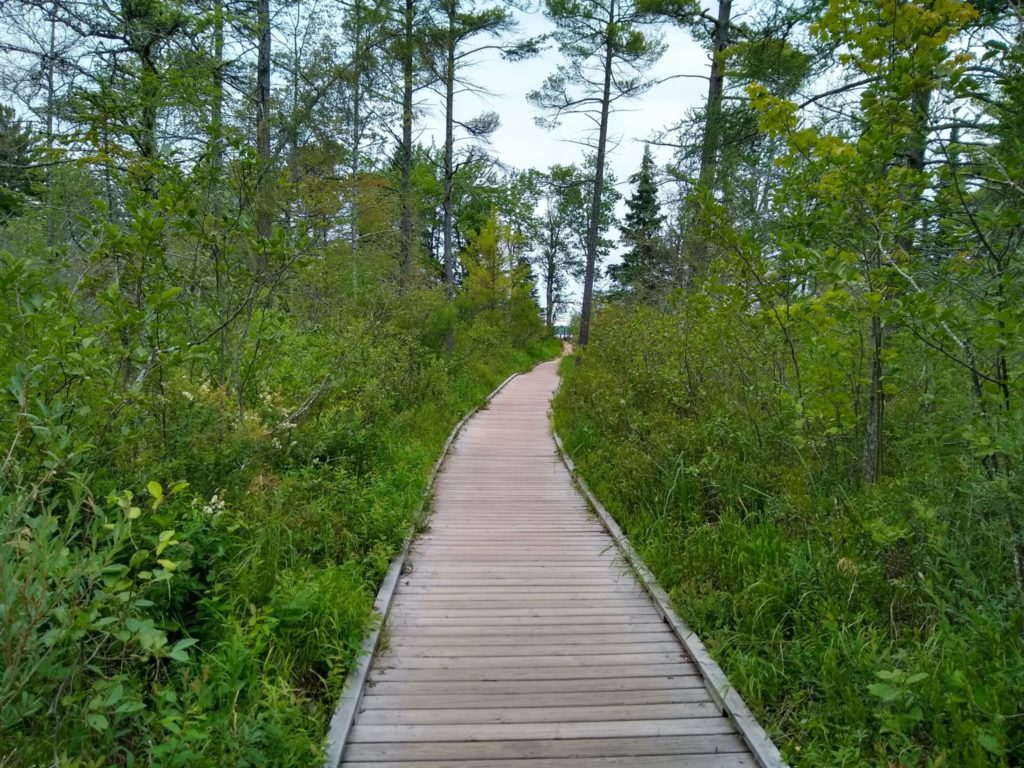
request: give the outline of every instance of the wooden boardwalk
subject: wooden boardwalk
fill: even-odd
[[[657,767],[738,768],[763,764],[750,751],[732,719],[724,715],[680,641],[623,560],[618,547],[578,491],[552,440],[547,413],[550,398],[557,385],[557,363],[550,361],[513,380],[464,427],[438,477],[430,528],[417,539],[392,601],[386,629],[345,741],[341,764],[350,768],[601,768],[653,768]]]

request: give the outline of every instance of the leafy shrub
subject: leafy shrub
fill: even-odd
[[[253,309],[253,332],[224,340],[241,363],[232,372],[214,336],[208,345],[187,346],[189,316],[177,305],[176,290],[157,288],[142,313],[113,291],[96,299],[73,293],[33,261],[4,255],[0,263],[0,398],[0,716],[0,765],[296,766],[318,763],[329,715],[370,620],[373,596],[418,507],[431,468],[452,425],[508,374],[558,352],[536,321],[518,338],[469,313],[454,312],[439,290],[411,292],[407,305],[395,309],[392,295],[362,297],[332,314],[290,298],[310,285],[297,280]],[[103,225],[104,248],[135,254],[154,246],[154,211],[141,208],[125,226]],[[147,349],[124,350],[127,327],[169,350],[158,362]],[[455,352],[444,352],[445,336],[455,322]],[[276,243],[282,258],[294,244]]]
[[[914,397],[914,368],[908,362],[892,374],[891,473],[873,486],[856,482],[856,425],[824,417],[835,394],[827,360],[831,348],[818,342],[800,348],[804,385],[803,412],[779,378],[776,353],[780,339],[756,315],[693,293],[671,311],[607,307],[598,317],[590,347],[562,367],[564,383],[555,403],[555,424],[584,475],[621,524],[672,598],[680,613],[702,636],[731,679],[795,765],[1016,765],[1024,751],[1024,724],[1018,714],[1024,682],[1024,616],[1013,556],[1023,486],[1019,468],[992,475],[978,458],[993,449],[984,439],[975,456],[949,437],[962,431],[966,394],[937,367],[927,418],[905,401]],[[1023,444],[1000,428],[1000,447],[1018,468]]]

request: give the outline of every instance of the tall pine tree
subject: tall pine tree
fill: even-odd
[[[646,146],[639,171],[630,177],[630,182],[635,185],[635,191],[627,202],[627,211],[621,231],[622,240],[630,249],[623,255],[622,263],[608,267],[608,275],[633,295],[650,296],[664,289],[670,282],[670,267],[667,250],[662,234],[663,217],[657,195],[654,163],[649,146]]]

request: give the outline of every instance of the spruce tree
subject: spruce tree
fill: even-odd
[[[654,163],[649,146],[646,146],[639,171],[630,177],[630,182],[635,185],[635,191],[627,202],[627,211],[621,231],[622,240],[629,248],[620,264],[609,267],[608,274],[627,290],[635,295],[649,296],[657,291],[668,282],[667,252],[662,236],[662,225],[665,218],[661,215],[657,192]]]

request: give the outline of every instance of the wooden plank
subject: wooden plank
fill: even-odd
[[[549,648],[549,652],[560,652],[567,646],[603,646],[608,647],[628,644],[630,647],[668,644],[678,650],[678,643],[674,635],[658,625],[641,625],[651,627],[646,630],[615,633],[537,633],[533,630],[505,632],[492,634],[462,632],[443,635],[416,633],[397,634],[392,632],[387,642],[391,649],[406,648],[413,651],[422,647],[440,651],[450,648],[485,648],[500,647],[527,648],[522,652],[528,655],[537,652],[544,652],[541,648]]]
[[[436,617],[445,619],[460,618],[481,619],[503,617],[556,617],[562,619],[589,616],[627,617],[628,621],[644,620],[650,622],[659,615],[652,607],[640,605],[626,610],[619,606],[507,608],[431,608],[427,606],[399,606],[394,611],[395,619]]]
[[[602,613],[577,615],[564,615],[560,613],[550,616],[541,615],[529,617],[519,616],[482,616],[472,611],[470,616],[391,616],[390,627],[452,627],[471,626],[499,628],[503,626],[513,627],[578,626],[590,625],[596,627],[608,626],[627,627],[641,623],[656,623],[661,621],[661,617],[655,613],[629,614]]]
[[[670,652],[635,652],[611,654],[579,654],[523,656],[517,655],[503,655],[504,649],[499,649],[491,656],[427,657],[401,653],[386,653],[380,660],[381,669],[438,670],[458,669],[467,671],[477,669],[495,671],[506,668],[520,669],[525,667],[530,669],[553,668],[564,669],[589,666],[655,665],[672,664],[686,659],[682,650],[676,644]]]
[[[641,597],[626,595],[610,597],[593,596],[585,598],[567,599],[551,596],[538,597],[523,599],[505,598],[475,599],[469,597],[462,599],[432,599],[416,595],[412,596],[401,594],[394,601],[394,606],[397,611],[441,611],[450,610],[473,611],[506,611],[510,609],[538,610],[543,609],[596,609],[606,611],[622,611],[627,612],[642,611],[651,606]]]
[[[426,599],[449,599],[453,597],[469,597],[477,599],[488,597],[504,597],[508,595],[517,595],[521,597],[536,597],[553,596],[571,600],[620,595],[629,595],[635,597],[643,597],[644,593],[633,584],[617,584],[612,582],[607,584],[587,584],[576,587],[542,585],[534,587],[515,584],[509,584],[505,586],[485,585],[466,585],[459,587],[448,587],[425,584],[410,584],[402,587],[401,591],[402,597],[421,595]]]
[[[711,702],[688,703],[572,706],[567,705],[506,708],[502,707],[436,708],[430,705],[424,708],[409,708],[394,710],[362,709],[358,721],[361,725],[427,725],[478,724],[574,722],[649,720],[664,720],[721,717],[721,711]]]
[[[712,703],[710,694],[702,688],[678,688],[601,692],[571,692],[540,693],[533,691],[522,693],[485,693],[379,694],[372,690],[366,691],[361,703],[361,710],[379,709],[384,710],[425,709],[503,708],[562,707],[593,706],[610,699],[618,706],[704,702]]]
[[[349,743],[426,742],[449,742],[504,741],[550,739],[597,739],[728,734],[735,733],[732,725],[725,717],[716,717],[642,721],[611,721],[475,724],[393,725],[363,725],[358,720],[349,733]]]
[[[454,588],[468,585],[483,588],[498,588],[542,586],[561,588],[567,588],[614,585],[624,585],[635,586],[636,582],[630,574],[610,574],[603,576],[581,578],[547,577],[504,577],[475,579],[455,576],[438,578],[428,581],[413,579],[411,575],[404,576],[402,582],[403,586],[424,585],[441,588]]]
[[[370,680],[443,681],[463,681],[560,680],[565,681],[589,678],[614,677],[668,677],[697,675],[696,667],[683,662],[673,664],[592,665],[565,667],[502,667],[475,669],[443,668],[438,669],[372,668]]]
[[[685,754],[653,756],[558,758],[475,760],[466,762],[466,768],[755,768],[756,764],[752,758],[741,754],[730,753],[717,755],[689,755]],[[342,764],[350,768],[453,768],[451,761],[415,760],[409,761],[356,762],[346,761]]]
[[[457,681],[445,676],[433,681],[403,681],[387,679],[371,679],[367,686],[367,693],[386,695],[442,695],[468,693],[507,694],[583,693],[606,694],[624,691],[689,689],[696,688],[703,690],[703,681],[694,668],[693,673],[670,676],[661,675],[632,677],[626,676],[609,676],[590,678],[543,680],[517,680]]]
[[[663,755],[715,755],[745,752],[745,745],[737,736],[730,734],[674,737],[528,740],[475,742],[408,742],[349,744],[345,754],[346,759],[353,761],[420,760],[443,760],[449,765],[458,760],[579,758],[652,756]]]
[[[678,641],[669,633],[667,639],[660,641],[609,643],[576,643],[572,636],[566,641],[547,644],[525,643],[498,643],[486,644],[462,641],[457,643],[404,643],[389,641],[389,648],[393,656],[431,657],[436,658],[456,657],[460,658],[475,657],[493,658],[498,656],[517,657],[588,655],[630,654],[634,652],[682,654]]]

